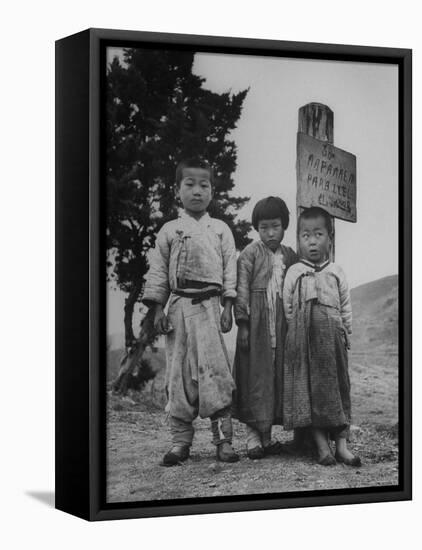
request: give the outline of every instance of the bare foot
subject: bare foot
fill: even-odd
[[[328,466],[336,464],[336,461],[332,454],[331,449],[328,442],[327,432],[319,428],[312,428],[312,433],[317,447],[318,453],[318,462],[319,464]]]
[[[334,466],[338,463],[337,462],[334,456],[330,453],[322,457],[320,455],[318,462],[318,464],[325,466]]]
[[[345,438],[337,438],[336,441],[336,452],[335,456],[338,462],[342,462],[348,465],[355,466],[360,466],[361,462],[360,458],[354,455],[347,447],[347,442]]]

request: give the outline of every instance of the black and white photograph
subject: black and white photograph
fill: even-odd
[[[225,53],[121,43],[107,46],[103,74],[103,116],[104,274],[106,281],[105,482],[107,504],[301,493],[399,486],[399,309],[399,73],[398,64]]]
[[[178,550],[197,545],[202,550],[287,548],[321,550],[332,544],[346,550],[414,548],[420,532],[422,478],[418,471],[422,442],[418,436],[422,415],[419,332],[422,288],[419,284],[422,186],[417,152],[421,150],[422,42],[418,4],[410,0],[394,3],[262,0],[258,2],[132,1],[23,2],[6,3],[3,10],[2,149],[2,280],[3,284],[2,509],[4,548],[113,550],[129,547]]]

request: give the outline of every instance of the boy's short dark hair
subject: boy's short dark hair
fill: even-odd
[[[210,163],[203,159],[199,157],[192,157],[192,158],[181,160],[178,164],[176,168],[176,184],[179,188],[181,182],[183,178],[183,170],[186,168],[199,168],[207,170],[209,172],[211,185],[214,186],[214,170]]]
[[[289,224],[290,214],[285,202],[279,197],[270,196],[257,202],[252,213],[252,225],[258,232],[258,226],[260,221],[265,220],[280,218],[284,230],[286,230]]]
[[[301,220],[306,220],[321,217],[324,219],[326,229],[330,237],[332,237],[332,233],[333,231],[332,226],[332,222],[331,217],[327,211],[319,207],[311,207],[302,211],[299,217],[297,227],[297,231],[299,235],[299,233]]]

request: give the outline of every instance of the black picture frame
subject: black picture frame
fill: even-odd
[[[88,520],[99,520],[239,511],[406,500],[412,499],[411,335],[412,331],[411,227],[412,95],[412,50],[406,49],[294,42],[97,29],[89,29],[56,42],[56,492],[56,508]],[[326,490],[279,494],[108,504],[105,500],[105,378],[104,371],[105,339],[104,212],[104,198],[100,192],[103,170],[101,165],[104,137],[101,115],[105,72],[105,47],[115,45],[129,47],[142,45],[200,51],[311,59],[397,64],[398,68],[399,92],[399,453],[399,486],[360,489]]]

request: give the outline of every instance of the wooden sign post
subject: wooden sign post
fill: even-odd
[[[330,259],[334,262],[335,250],[334,218],[338,218],[350,222],[356,222],[357,217],[356,206],[356,156],[334,146],[334,113],[328,106],[317,103],[309,103],[299,109],[299,115],[297,141],[297,195],[296,204],[298,217],[304,208],[317,206],[327,211],[332,217],[333,235]]]
[[[330,260],[335,261],[335,217],[350,222],[356,222],[357,218],[356,203],[356,157],[352,154],[342,150],[334,146],[334,113],[328,106],[318,103],[309,103],[299,109],[297,141],[297,160],[296,164],[297,180],[297,190],[296,205],[298,218],[303,209],[315,206],[322,208],[331,215],[333,233],[330,254]],[[313,446],[313,439],[307,428],[294,429],[294,447],[305,451]],[[299,253],[299,239],[297,239],[297,249]]]

